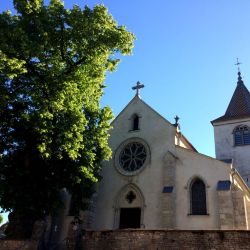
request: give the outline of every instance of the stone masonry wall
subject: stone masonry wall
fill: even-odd
[[[160,250],[165,250],[169,249],[174,250],[192,250],[196,249],[203,250],[219,250],[223,249],[230,250],[246,250],[250,249],[250,231],[232,231],[226,230],[222,231],[218,230],[210,231],[206,231],[162,230],[107,230],[105,231],[85,231],[83,238],[83,244],[82,249],[87,250]]]
[[[0,240],[0,249],[3,250],[36,250],[38,245],[38,242],[34,240]]]
[[[176,230],[108,230],[104,231],[85,231],[80,244],[75,248],[77,244],[67,244],[64,249],[67,250],[72,250],[76,249],[80,250],[165,250],[169,249],[174,250],[220,250],[224,249],[229,250],[250,250],[250,231],[231,230],[198,231]],[[18,240],[0,240],[0,250],[36,250],[38,245],[37,241],[31,240],[24,241]]]
[[[224,191],[217,191],[218,196],[219,214],[219,228],[223,230],[232,229],[234,228],[234,213],[232,197],[231,190],[225,190],[227,191],[222,190]]]
[[[246,217],[246,213],[244,205],[244,192],[238,188],[236,187],[235,186],[232,190],[232,198],[234,210],[234,221],[235,219],[234,228],[237,229],[246,229],[247,227],[246,223],[247,221]]]

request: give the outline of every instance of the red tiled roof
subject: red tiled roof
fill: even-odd
[[[224,115],[216,119],[211,122],[213,124],[214,122],[223,121],[241,118],[250,117],[250,94],[243,81],[242,82],[241,74],[242,73],[238,72],[238,79],[237,86],[232,97],[227,109]]]

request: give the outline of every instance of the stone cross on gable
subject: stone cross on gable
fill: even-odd
[[[136,95],[139,96],[140,94],[140,89],[146,87],[138,81],[136,84],[137,85],[131,88],[134,90],[136,90]]]

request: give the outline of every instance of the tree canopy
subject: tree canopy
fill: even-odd
[[[76,209],[83,209],[85,205],[83,198],[89,198],[93,191],[93,183],[100,179],[100,161],[110,158],[111,152],[107,142],[112,113],[109,107],[100,108],[100,99],[103,94],[104,82],[106,72],[115,70],[118,62],[118,53],[126,55],[131,53],[135,37],[123,26],[119,26],[104,6],[98,5],[91,9],[87,7],[82,9],[76,5],[70,10],[64,8],[62,1],[58,0],[51,0],[49,5],[44,5],[43,0],[13,0],[14,6],[17,11],[15,15],[8,11],[0,14],[0,206],[6,211],[15,210],[22,214],[33,214],[37,219],[56,210],[60,204],[59,191],[65,188],[73,195]]]

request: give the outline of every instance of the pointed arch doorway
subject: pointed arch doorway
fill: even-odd
[[[115,214],[114,227],[117,228],[121,229],[130,228],[140,228],[144,225],[143,221],[144,209],[144,198],[139,188],[132,184],[127,185],[121,189],[117,196],[115,203]]]

